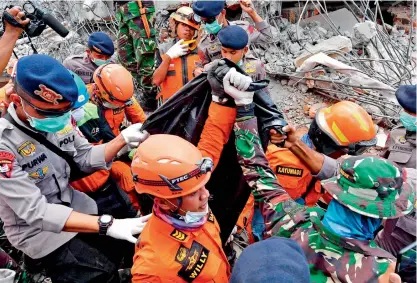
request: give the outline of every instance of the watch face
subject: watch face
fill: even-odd
[[[110,215],[102,215],[100,218],[100,222],[104,224],[106,224],[110,223],[112,219]]]

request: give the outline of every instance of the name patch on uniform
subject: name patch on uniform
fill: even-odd
[[[27,163],[23,165],[22,166],[22,170],[24,170],[28,168],[32,168],[41,164],[47,159],[47,157],[43,152],[41,155],[35,158]]]
[[[61,135],[65,135],[72,132],[73,128],[73,126],[72,125],[68,125],[64,127],[65,128],[57,132],[57,134]]]
[[[178,272],[178,276],[182,278],[187,282],[191,282],[197,278],[204,268],[209,256],[209,250],[207,249],[199,243],[194,240],[191,246],[188,250],[185,247],[181,246],[177,252],[175,260],[181,264],[182,266],[181,270]],[[180,262],[179,259],[183,259]]]
[[[52,103],[56,105],[59,102],[56,100],[61,100],[63,99],[62,95],[59,94],[42,84],[39,85],[40,90],[35,90],[34,93],[39,96],[46,101]]]
[[[286,175],[291,176],[301,177],[303,174],[303,169],[289,167],[281,166],[276,166],[276,174]]]
[[[180,241],[185,241],[185,240],[187,237],[188,236],[184,233],[176,229],[174,229],[172,233],[170,235],[174,238]]]
[[[67,137],[61,140],[60,139],[59,146],[62,147],[65,143],[65,145],[70,143],[74,142],[74,135]]]
[[[31,156],[35,154],[36,148],[34,144],[31,141],[27,141],[22,144],[22,145],[18,147],[18,153],[21,155],[25,157]]]
[[[407,153],[412,153],[412,152],[414,148],[412,147],[402,146],[395,144],[393,145],[391,150],[393,151],[397,151]]]
[[[11,176],[13,165],[13,164],[15,157],[14,155],[8,152],[4,151],[0,151],[0,178],[10,178]]]
[[[214,214],[210,211],[208,215],[207,221],[212,222],[210,223],[214,223]]]
[[[42,168],[39,168],[35,171],[29,174],[30,177],[36,179],[43,179],[46,175],[49,169],[49,168],[50,167],[46,166]]]

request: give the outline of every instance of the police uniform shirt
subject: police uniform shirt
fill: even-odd
[[[93,63],[88,57],[87,53],[85,51],[83,54],[75,55],[69,57],[65,59],[63,63],[64,67],[80,76],[84,83],[87,84],[93,83],[93,77],[94,71],[99,67]]]
[[[0,213],[8,240],[18,249],[22,251],[31,258],[42,258],[55,250],[74,237],[78,233],[63,232],[62,230],[68,218],[73,210],[88,214],[97,214],[97,206],[94,200],[84,194],[73,189],[69,184],[70,168],[64,159],[58,156],[46,147],[17,129],[6,119],[0,118]],[[87,172],[93,172],[100,169],[109,169],[111,164],[106,164],[104,157],[105,145],[92,146],[88,141],[79,134],[78,129],[70,124],[57,133],[45,133],[48,140],[73,156],[80,169]],[[28,129],[33,130],[17,117],[13,103],[11,103],[7,111],[15,121]]]

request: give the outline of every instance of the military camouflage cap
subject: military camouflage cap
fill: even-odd
[[[349,158],[343,161],[338,175],[328,180],[322,181],[322,185],[333,197],[337,201],[351,210],[359,214],[374,218],[382,218],[386,219],[393,218],[397,218],[410,212],[414,206],[415,200],[415,191],[407,184],[401,168],[386,159],[374,156],[358,156]]]

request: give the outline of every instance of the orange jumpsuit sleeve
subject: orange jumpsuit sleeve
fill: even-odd
[[[132,283],[164,283],[158,276],[154,276],[145,274],[135,274],[132,279]]]
[[[201,152],[204,157],[210,157],[213,161],[215,166],[217,166],[219,160],[224,146],[228,141],[230,135],[236,118],[236,109],[220,105],[214,102],[211,102],[209,109],[208,119],[207,119],[205,124],[198,144],[198,148]]]
[[[134,124],[139,123],[143,123],[147,118],[145,113],[137,101],[133,96],[132,99],[132,104],[128,106],[125,107],[125,113],[128,120]]]

